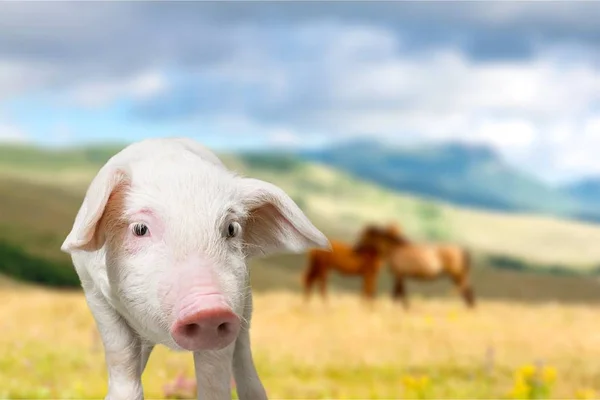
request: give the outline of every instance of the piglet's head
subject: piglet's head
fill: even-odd
[[[124,164],[107,164],[92,181],[74,224],[61,249],[74,255],[84,254],[104,261],[111,293],[125,319],[137,330],[149,339],[173,348],[193,351],[223,348],[234,341],[239,331],[249,291],[246,261],[249,257],[285,252],[300,252],[310,247],[328,247],[328,241],[284,191],[268,182],[236,175],[221,166],[186,153],[171,157],[140,159]],[[101,268],[102,262],[89,263],[89,268]]]

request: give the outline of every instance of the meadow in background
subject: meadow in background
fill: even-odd
[[[471,278],[478,308],[467,309],[450,281],[407,282],[410,311],[391,301],[393,279],[386,266],[380,273],[373,308],[360,301],[361,279],[330,273],[328,302],[316,295],[306,304],[300,283],[308,261],[306,254],[284,255],[253,261],[249,267],[256,302],[251,337],[258,370],[271,399],[507,398],[600,398],[600,334],[597,329],[600,306],[600,105],[600,6],[593,2],[226,2],[29,3],[5,2],[0,9],[0,399],[59,399],[104,398],[107,379],[101,343],[69,257],[59,250],[92,178],[103,164],[127,143],[149,137],[192,136],[218,153],[229,169],[274,183],[286,191],[322,232],[352,245],[365,225],[398,223],[412,241],[445,242],[466,247],[473,255]],[[191,357],[158,348],[153,352],[143,377],[146,399],[195,398]]]
[[[380,273],[376,305],[372,311],[359,301],[360,280],[331,274],[332,290],[326,304],[316,295],[308,305],[303,302],[301,280],[307,261],[306,254],[272,257],[252,263],[251,277],[256,296],[256,313],[252,337],[257,353],[257,364],[272,398],[527,398],[532,386],[517,371],[540,366],[540,379],[548,379],[548,398],[562,398],[595,393],[600,370],[594,361],[600,354],[600,337],[593,328],[600,295],[600,284],[594,273],[593,256],[578,264],[583,255],[559,247],[553,250],[564,253],[564,265],[545,272],[545,246],[523,248],[520,256],[490,256],[483,250],[476,251],[473,280],[480,303],[474,312],[466,309],[449,282],[407,283],[412,305],[409,313],[390,301],[391,279],[386,269]],[[95,169],[116,150],[100,148],[51,151],[22,146],[3,146],[1,151],[18,156],[19,166],[7,156],[0,162],[3,190],[1,208],[2,272],[4,276],[1,287],[3,332],[0,342],[8,351],[3,356],[2,395],[6,398],[101,398],[106,380],[100,342],[68,258],[56,250]],[[500,225],[507,220],[518,226],[521,219],[531,221],[529,234],[542,240],[547,235],[568,235],[574,230],[597,232],[595,226],[540,217],[504,215],[464,209],[389,191],[326,166],[266,153],[263,157],[224,154],[226,164],[237,171],[281,184],[329,236],[352,242],[364,224],[374,221],[401,220],[418,240],[466,242],[456,228],[487,230],[486,240],[501,249],[512,237],[509,223],[503,232]],[[187,398],[194,398],[194,386],[186,388],[185,379],[191,379],[192,358],[160,349],[151,358],[144,376],[148,398],[161,398],[178,391]],[[36,287],[19,281],[35,282],[58,289]],[[480,226],[469,226],[471,220],[486,222]],[[488,229],[496,221],[498,229]],[[37,384],[27,384],[33,376]]]

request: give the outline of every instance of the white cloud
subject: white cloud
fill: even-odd
[[[153,71],[148,72],[142,72],[128,79],[90,82],[81,84],[70,90],[69,95],[78,105],[93,108],[106,106],[113,101],[120,98],[130,98],[136,100],[142,100],[153,97],[167,88],[167,82],[165,76],[159,72]]]
[[[592,138],[596,140],[600,141],[600,115],[592,119],[587,120],[585,126],[584,124],[583,132],[583,136],[586,138]]]
[[[218,133],[236,135],[256,135],[275,144],[305,144],[319,133],[323,136],[347,137],[363,134],[408,140],[439,140],[456,139],[490,144],[498,148],[511,160],[549,179],[600,170],[600,158],[594,153],[600,147],[598,128],[599,111],[591,109],[593,104],[600,104],[600,71],[594,63],[594,56],[571,57],[570,48],[563,43],[560,48],[546,44],[535,57],[516,60],[473,60],[451,42],[423,53],[406,50],[402,35],[381,26],[308,21],[279,31],[253,24],[251,29],[231,30],[231,50],[207,64],[198,63],[184,71],[183,62],[173,64],[186,79],[222,83],[226,90],[208,94],[207,124]],[[103,107],[120,98],[139,100],[151,98],[170,89],[168,80],[158,69],[142,70],[132,67],[119,77],[101,79],[94,75],[94,80],[81,84],[81,76],[66,91],[70,99],[85,107]],[[0,100],[53,79],[56,71],[43,64],[0,61]],[[167,52],[176,47],[161,42],[160,53],[151,53],[159,60],[194,59],[189,51],[178,54]],[[504,8],[505,14],[479,7],[491,24],[504,24],[516,10]],[[190,86],[202,91],[203,85]]]
[[[22,143],[28,141],[28,137],[25,132],[13,125],[0,123],[0,142],[9,143]]]
[[[373,59],[363,59],[348,46],[343,50],[313,56],[312,72],[304,75],[317,78],[311,87],[327,100],[323,103],[301,104],[297,120],[289,122],[288,129],[318,131],[325,135],[352,136],[361,134],[376,135],[404,140],[439,140],[456,139],[490,144],[501,150],[510,160],[549,180],[580,174],[587,168],[600,172],[600,158],[596,154],[600,144],[597,121],[600,113],[592,109],[592,104],[600,104],[600,72],[589,59],[581,58],[570,59],[556,49],[549,49],[537,58],[527,60],[478,62],[467,58],[457,50],[446,49],[420,56],[380,50]],[[291,94],[311,82],[299,80],[291,74]],[[391,32],[384,48],[394,48]],[[373,48],[377,47],[378,32],[373,37]],[[540,148],[550,153],[539,157]],[[368,48],[367,38],[361,43]],[[346,35],[355,36],[351,31]]]
[[[65,122],[61,122],[55,126],[51,133],[51,137],[53,144],[60,145],[64,145],[69,143],[74,138],[74,133],[71,127]]]
[[[216,130],[225,134],[232,135],[253,135],[265,130],[265,126],[259,122],[248,116],[236,114],[222,114],[207,117],[203,119],[202,124],[210,124]]]
[[[268,143],[280,147],[294,147],[300,145],[305,137],[305,135],[301,135],[288,128],[270,124],[263,124],[243,115],[229,115],[225,116],[220,116],[206,119],[202,122],[205,126],[209,125],[221,134],[230,136],[247,137],[258,137],[265,138]]]
[[[564,136],[561,140],[554,142],[554,151],[560,155],[556,160],[558,169],[564,174],[568,176],[581,175],[600,174],[600,115],[587,120],[584,123],[576,136]]]
[[[229,92],[258,87],[267,90],[243,104],[244,117],[232,117],[241,109],[225,109],[224,115],[229,122],[222,125],[223,131],[252,132],[274,143],[306,144],[310,133],[320,132],[322,136],[343,138],[360,135],[378,136],[406,141],[455,139],[493,145],[511,161],[549,180],[560,179],[593,170],[600,172],[600,159],[595,155],[597,128],[593,121],[600,116],[591,106],[600,103],[600,72],[588,58],[565,56],[565,47],[548,48],[536,58],[506,61],[478,61],[467,57],[456,48],[449,47],[423,54],[402,52],[402,40],[390,31],[361,26],[328,25],[308,26],[295,32],[290,40],[296,50],[303,47],[315,49],[300,61],[284,62],[278,55],[263,48],[257,53],[246,53],[240,58],[233,57],[209,72],[227,84],[233,82]]]
[[[386,118],[390,123],[386,132],[398,131],[399,127],[395,125],[400,114],[420,114],[429,113],[432,120],[440,118],[443,123],[449,116],[464,115],[473,120],[483,115],[496,114],[502,119],[519,117],[544,122],[566,115],[575,117],[585,112],[593,101],[600,99],[600,73],[590,65],[558,65],[553,59],[541,59],[516,63],[475,63],[464,58],[458,52],[445,52],[421,59],[398,57],[391,61],[359,65],[348,65],[339,71],[330,73],[337,78],[330,82],[327,88],[339,109],[352,107],[356,119],[363,120],[366,114],[376,115],[378,119],[388,114],[391,118]],[[341,130],[353,129],[354,121],[342,121]],[[446,131],[442,122],[437,128]]]
[[[269,142],[278,147],[296,147],[302,144],[302,137],[296,133],[291,131],[287,129],[276,128],[269,131]]]
[[[533,124],[525,120],[507,120],[499,121],[494,119],[483,121],[473,135],[473,140],[480,140],[485,143],[492,144],[497,147],[509,150],[516,149],[529,148],[533,143],[536,137],[537,133]]]
[[[21,61],[4,60],[0,57],[0,101],[8,99],[15,95],[21,95],[30,90],[38,89],[41,84],[52,80],[54,73],[48,66],[41,62],[36,65]]]

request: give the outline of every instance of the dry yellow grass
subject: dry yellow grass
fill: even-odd
[[[557,369],[557,378],[551,394],[555,398],[573,398],[578,390],[600,389],[600,332],[597,328],[598,308],[579,306],[543,305],[533,306],[483,302],[477,312],[469,312],[457,301],[438,301],[414,299],[414,307],[409,314],[385,300],[379,300],[373,310],[365,308],[355,296],[332,297],[327,306],[316,300],[306,308],[299,296],[285,293],[257,295],[252,337],[259,371],[272,398],[400,398],[412,396],[403,386],[408,374],[424,374],[429,377],[429,398],[503,398],[511,388],[514,371],[521,365],[541,361]],[[81,293],[63,293],[20,286],[0,289],[0,387],[0,398],[103,398],[106,379],[102,350],[95,338],[94,324]],[[182,372],[192,376],[191,356],[158,348],[152,356],[144,376],[146,398],[163,398],[163,385]]]

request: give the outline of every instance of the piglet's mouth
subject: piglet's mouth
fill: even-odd
[[[178,346],[188,351],[219,350],[231,344],[238,335],[240,328],[240,319],[227,304],[223,296],[217,293],[210,294],[192,295],[182,302],[183,307],[179,308],[176,320],[171,328],[171,336]]]

